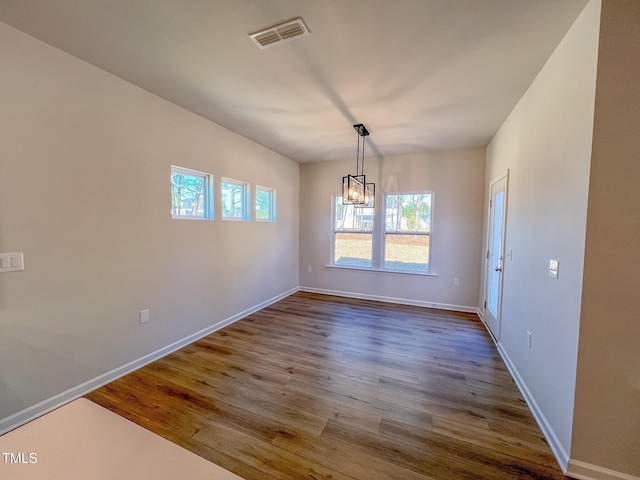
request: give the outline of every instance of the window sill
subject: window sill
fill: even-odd
[[[175,220],[191,220],[202,221],[213,220],[213,218],[204,217],[186,216],[173,216],[172,214],[172,219]]]
[[[391,274],[404,275],[435,278],[439,275],[432,273],[394,270],[374,268],[360,267],[354,267],[335,265],[325,265],[325,268],[333,269],[346,270],[369,272],[379,274]]]

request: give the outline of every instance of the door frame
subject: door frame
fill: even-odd
[[[509,169],[508,169],[498,176],[493,178],[489,183],[487,203],[488,208],[486,226],[487,225],[484,282],[483,307],[483,323],[496,342],[500,341],[501,330],[504,276],[504,267],[506,263],[506,240],[509,186]],[[490,328],[487,316],[488,314],[488,301],[491,267],[490,255],[493,221],[491,204],[493,186],[504,180],[505,183],[503,207],[501,241],[502,267],[502,274],[500,275],[498,289],[499,293],[496,318],[497,328],[495,332]]]

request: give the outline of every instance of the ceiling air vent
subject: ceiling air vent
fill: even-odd
[[[267,29],[256,32],[249,35],[251,39],[258,47],[262,49],[297,38],[310,35],[310,33],[307,27],[301,18],[298,18],[273,26]]]

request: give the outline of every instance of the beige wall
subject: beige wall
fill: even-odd
[[[485,149],[474,149],[406,155],[376,159],[368,157],[366,164],[367,180],[376,182],[377,194],[377,226],[381,228],[383,210],[381,206],[383,192],[422,191],[433,191],[433,212],[431,244],[431,271],[437,276],[427,277],[326,268],[330,262],[332,225],[331,212],[331,195],[340,193],[341,177],[355,168],[355,159],[342,162],[322,162],[301,165],[301,208],[300,283],[303,288],[355,293],[362,296],[394,298],[422,304],[452,305],[476,310],[479,284],[479,269],[482,221],[483,178],[485,165]],[[454,286],[454,278],[460,278],[460,286]],[[374,242],[374,248],[380,253],[381,245]]]
[[[24,252],[25,272],[0,274],[0,421],[55,395],[297,287],[298,283],[298,164],[43,43],[0,23],[0,252]],[[221,175],[268,187],[277,189],[278,223],[221,222],[218,201],[215,221],[171,220],[169,175],[172,164],[213,173],[218,194]],[[141,309],[150,309],[151,321],[141,326],[138,316]]]
[[[587,228],[576,394],[575,415],[571,458],[640,477],[640,253],[640,49],[640,3],[636,0],[603,0],[599,52]]]
[[[506,231],[506,251],[512,251],[512,259],[505,259],[501,330],[499,345],[529,395],[529,399],[557,455],[565,465],[570,453],[583,269],[583,264],[598,38],[599,4],[592,1],[584,10],[487,148],[486,187],[488,191],[490,181],[508,169],[510,174]],[[553,279],[548,275],[549,259],[559,260],[559,279]],[[527,348],[527,331],[532,332],[532,348]],[[480,301],[485,298],[482,286]]]

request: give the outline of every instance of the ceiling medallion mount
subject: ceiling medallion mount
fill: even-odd
[[[355,124],[357,125],[353,125],[353,127],[356,131],[360,137],[368,136],[369,134],[369,132],[364,125],[365,124]]]

